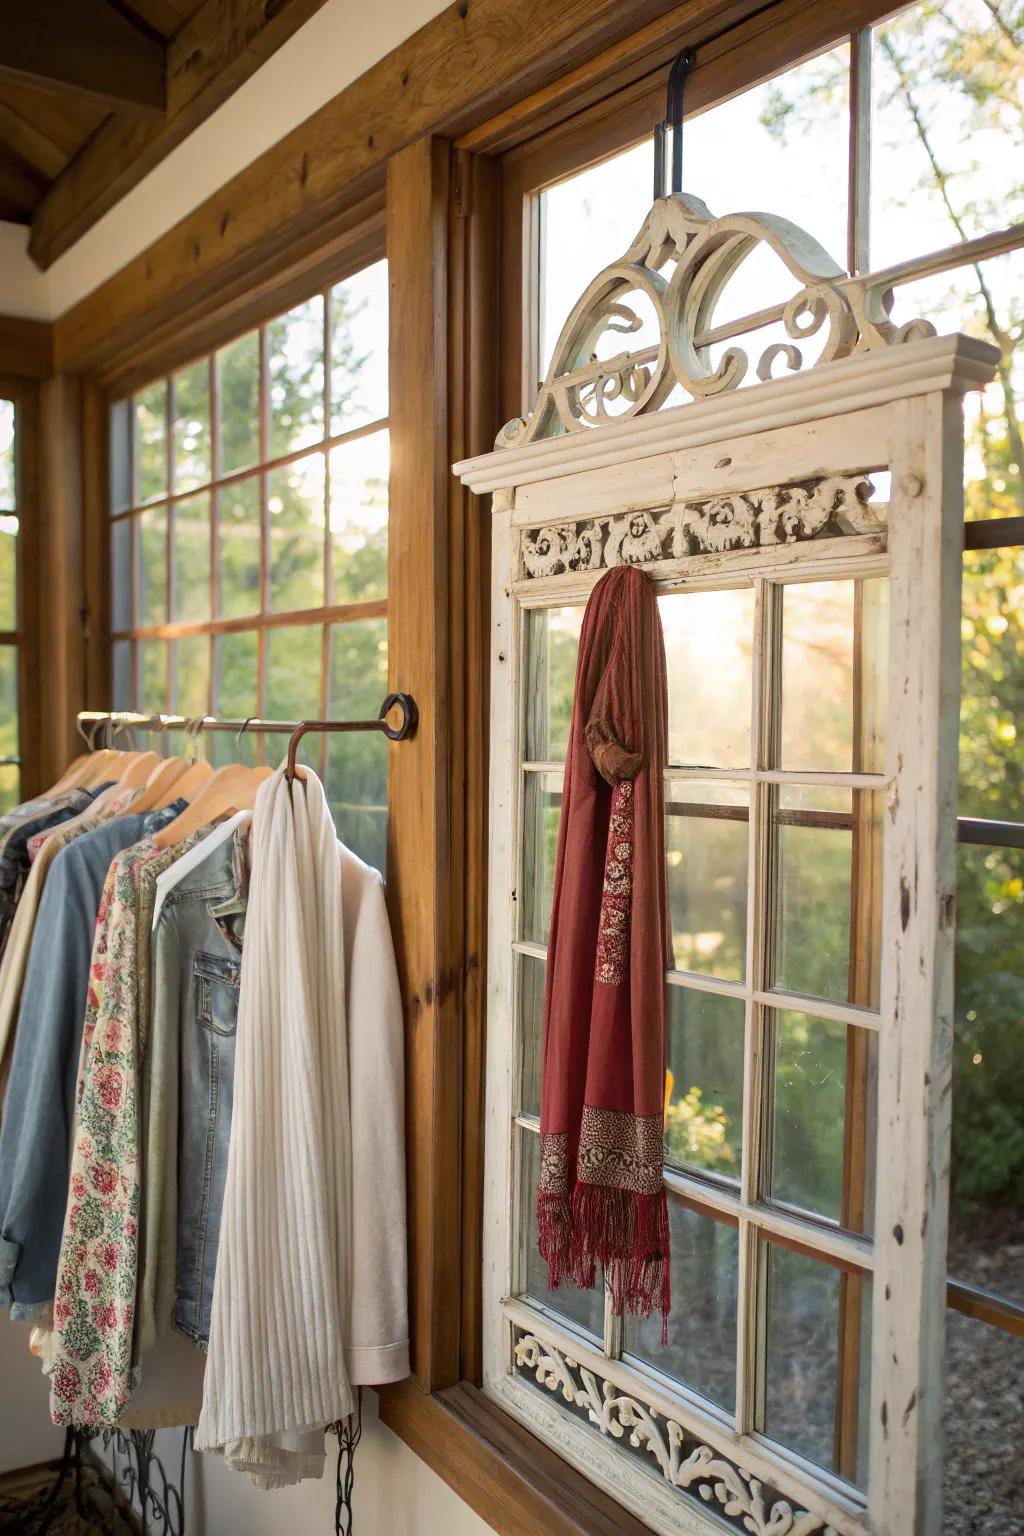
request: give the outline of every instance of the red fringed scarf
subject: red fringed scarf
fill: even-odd
[[[583,1290],[593,1286],[598,1264],[610,1277],[614,1311],[648,1316],[657,1304],[666,1323],[671,1301],[667,1203],[663,1181],[664,1065],[664,972],[671,956],[663,825],[667,727],[666,666],[661,622],[653,587],[638,568],[614,567],[593,589],[582,626],[570,737],[565,768],[547,963],[538,1227],[551,1289],[568,1276]]]

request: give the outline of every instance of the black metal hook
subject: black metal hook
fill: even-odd
[[[681,49],[673,61],[669,73],[666,92],[666,118],[655,126],[654,199],[664,196],[668,192],[682,192],[682,143],[684,95],[685,82],[696,61],[696,49],[689,46]],[[668,187],[666,185],[666,147],[669,134],[671,134],[671,167]]]

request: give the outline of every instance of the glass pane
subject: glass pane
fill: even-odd
[[[1012,7],[1001,6],[1007,20],[994,21],[992,7],[980,0],[966,0],[954,8],[923,3],[911,6],[874,31],[872,136],[871,267],[877,268],[998,229],[1024,216],[1024,182],[1020,175],[1020,112],[1009,110],[1020,68],[1021,44],[1011,25]]]
[[[321,677],[323,670],[323,633],[321,625],[289,626],[267,630],[267,682],[266,713],[269,718],[287,719],[320,718]]]
[[[653,143],[649,138],[633,148],[544,190],[541,194],[540,372],[546,373],[562,327],[586,283],[606,265],[622,255],[639,230],[649,210],[653,171]],[[645,347],[649,337],[631,336],[631,347]],[[526,385],[529,396],[540,379]]]
[[[665,1130],[665,1153],[667,1161],[738,1181],[740,1174],[742,1139],[743,1066],[745,1005],[741,999],[718,996],[670,984],[667,989],[667,1064]]]
[[[578,606],[527,611],[526,617],[526,665],[523,688],[525,716],[525,757],[527,761],[555,761],[565,759],[572,713],[577,655],[584,608]]]
[[[16,489],[15,427],[16,409],[13,401],[0,399],[0,510],[15,510],[17,504]]]
[[[19,753],[18,685],[18,648],[14,645],[0,645],[0,757],[17,757]]]
[[[973,1532],[1004,1536],[1024,1536],[1020,1496],[1021,1447],[1024,1442],[1024,1400],[1020,1391],[1024,1376],[1024,1339],[950,1310],[946,1315],[946,1388],[943,1533],[947,1536],[970,1536]]]
[[[650,1364],[731,1413],[735,1407],[738,1231],[694,1210],[669,1195],[669,1214],[671,1238],[673,1307],[668,1322],[668,1345],[662,1347],[662,1318],[657,1312],[647,1319],[624,1317],[624,1354]]]
[[[111,623],[114,631],[125,631],[133,628],[132,611],[132,518],[123,518],[111,524]]]
[[[155,713],[170,712],[167,679],[167,642],[163,640],[143,640],[138,643],[138,687],[139,691],[138,708],[145,713]]]
[[[669,708],[669,762],[676,766],[745,767],[750,764],[751,673],[754,614],[754,593],[751,589],[682,593],[658,598],[665,637]]]
[[[884,771],[885,683],[888,647],[888,582],[883,577],[864,580],[799,583],[785,586],[783,599],[781,768],[822,771]],[[861,666],[855,663],[858,646]]]
[[[386,417],[388,412],[388,263],[381,260],[337,285],[332,293],[331,433],[335,434]]]
[[[1024,1073],[1020,1072],[1024,1036],[1024,851],[960,845],[958,852],[950,1270],[958,1278],[1024,1303],[1024,1222],[1020,1215],[1024,1176]]]
[[[253,631],[218,636],[215,640],[214,663],[215,668],[214,713],[220,717],[245,719],[258,713],[257,691],[259,635]]]
[[[330,453],[330,513],[333,602],[366,600],[387,595],[387,541],[390,439],[387,429],[336,447]]]
[[[774,1014],[772,1058],[773,1062],[774,1119],[768,1187],[770,1196],[827,1218],[851,1230],[870,1235],[873,1225],[875,1147],[877,1131],[877,1040],[873,1031],[781,1010]]]
[[[383,872],[386,864],[388,743],[383,736],[373,733],[327,735],[326,791],[340,839],[361,858]],[[372,619],[332,626],[330,633],[330,664],[327,718],[374,719],[387,692],[387,619]]]
[[[760,1253],[767,1270],[767,1338],[764,1377],[763,1433],[827,1470],[836,1471],[864,1488],[867,1474],[867,1409],[870,1386],[870,1338],[871,1286],[869,1277],[844,1272],[811,1258],[765,1242]],[[837,1408],[843,1406],[841,1444],[837,1455]],[[840,1360],[847,1378],[840,1384]]]
[[[272,611],[281,612],[323,607],[325,599],[324,575],[325,553],[324,455],[317,453],[270,472],[267,477],[267,499],[269,538],[270,606]]]
[[[0,815],[5,814],[14,808],[20,801],[20,769],[14,765],[0,765]]]
[[[210,620],[210,564],[211,560],[210,493],[205,492],[175,504],[173,517],[174,539],[174,620],[181,622],[197,622]]]
[[[525,1295],[567,1318],[600,1340],[604,1332],[604,1286],[599,1280],[590,1291],[583,1292],[569,1282],[565,1282],[555,1291],[549,1291],[547,1283],[547,1267],[539,1252],[536,1211],[540,1166],[540,1137],[534,1132],[520,1131],[518,1139],[521,1158],[519,1232],[521,1262]]]
[[[521,938],[545,945],[549,936],[555,860],[562,798],[562,773],[530,773],[525,775],[524,798],[523,887],[521,894]]]
[[[131,505],[132,496],[131,483],[131,440],[132,418],[130,400],[124,399],[110,407],[108,448],[109,452],[109,510],[113,513],[124,511]]]
[[[149,501],[165,495],[168,489],[167,433],[167,380],[161,380],[140,393],[134,398],[135,424],[135,459],[136,495],[139,502]]]
[[[1020,820],[1024,814],[1024,755],[1017,722],[1024,716],[1024,617],[1020,597],[1024,590],[1024,550],[1006,548],[997,550],[969,551],[964,554],[961,629],[962,640],[958,811],[962,815],[981,819]]]
[[[206,634],[181,638],[173,643],[173,663],[175,671],[175,690],[174,711],[190,718],[196,718],[209,713],[210,653],[210,639]]]
[[[260,478],[254,477],[233,483],[219,492],[218,529],[218,616],[227,618],[244,617],[257,613],[261,610],[260,574]]]
[[[150,627],[166,623],[168,619],[167,606],[167,509],[165,505],[150,509],[140,514],[137,520],[137,621],[141,627]]]
[[[0,630],[14,630],[17,626],[17,548],[19,521],[17,515],[0,513]]]
[[[112,669],[113,709],[118,710],[129,710],[133,708],[134,698],[132,675],[132,641],[114,641],[112,651]]]
[[[270,421],[270,458],[290,453],[319,441],[324,431],[323,297],[318,295],[266,325],[266,336]]]
[[[522,1072],[520,1096],[520,1108],[522,1113],[540,1116],[542,1078],[545,977],[545,961],[533,956],[520,955],[517,962],[519,967],[519,1007],[522,1057]]]
[[[881,948],[880,905],[882,806],[878,793],[811,786],[786,785],[779,788],[773,823],[776,829],[778,860],[775,985],[785,990],[870,1006],[878,1005]]]
[[[255,330],[217,352],[215,361],[218,395],[220,453],[219,474],[225,475],[253,465],[259,458],[259,334]]]
[[[745,787],[713,782],[678,780],[667,784],[666,809],[668,881],[675,965],[679,970],[710,974],[727,980],[741,980],[745,973],[748,855],[749,793]]]
[[[210,453],[209,361],[205,358],[174,375],[172,383],[174,416],[174,490],[179,493],[191,490],[209,482],[211,476]]]

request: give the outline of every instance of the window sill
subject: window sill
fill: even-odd
[[[495,1405],[477,1387],[465,1381],[438,1393],[426,1394],[411,1380],[379,1390],[381,1420],[442,1478],[500,1536],[652,1536],[646,1526]]]

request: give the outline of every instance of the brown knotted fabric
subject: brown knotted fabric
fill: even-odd
[[[585,612],[577,666],[573,713],[564,778],[547,964],[538,1228],[551,1289],[568,1276],[583,1290],[593,1286],[598,1264],[610,1276],[614,1311],[648,1316],[656,1304],[667,1321],[671,1298],[667,1204],[663,1181],[663,1131],[665,1074],[664,971],[671,958],[663,825],[667,727],[666,668],[662,628],[653,586],[637,568],[617,567],[596,584]]]

